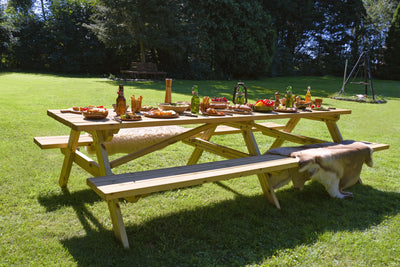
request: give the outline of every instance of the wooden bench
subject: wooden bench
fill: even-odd
[[[145,171],[141,172],[121,174],[101,177],[88,178],[87,183],[99,196],[107,201],[113,225],[113,230],[116,237],[122,244],[124,248],[129,248],[129,244],[119,204],[119,199],[125,199],[131,202],[136,202],[141,196],[145,196],[152,193],[180,188],[239,177],[278,171],[285,169],[293,168],[298,166],[298,161],[294,158],[271,155],[261,155],[242,158],[199,164]]]
[[[38,145],[42,149],[66,148],[68,144],[69,137],[67,134],[62,136],[52,136],[34,137],[34,143]],[[233,134],[241,133],[241,130],[229,126],[221,125],[216,128],[214,135],[218,135]],[[78,142],[78,146],[88,146],[92,144],[93,140],[91,136],[85,135],[81,135]],[[283,129],[284,125],[279,124],[271,122],[264,123],[259,123],[266,127],[279,130]],[[253,128],[254,133],[260,129]],[[192,128],[186,128],[189,130]]]
[[[145,171],[98,177],[88,178],[87,183],[100,197],[107,201],[115,236],[122,244],[124,248],[129,249],[129,243],[125,228],[119,203],[119,199],[125,199],[130,202],[136,202],[142,197],[146,196],[153,193],[198,185],[206,183],[259,174],[270,173],[275,173],[284,170],[298,167],[298,160],[295,158],[266,154],[265,155],[253,156],[199,164]],[[374,151],[380,151],[389,148],[390,145],[366,142]],[[269,192],[274,194],[273,188],[269,188]]]
[[[121,74],[123,77],[128,76],[133,79],[144,78],[148,78],[150,77],[154,79],[161,78],[165,79],[167,73],[163,71],[159,71],[157,67],[157,64],[150,62],[132,62],[129,70],[120,70]]]

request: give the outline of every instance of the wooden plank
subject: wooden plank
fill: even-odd
[[[67,185],[69,177],[74,159],[75,155],[75,152],[78,146],[78,141],[80,136],[80,132],[75,130],[71,129],[71,131],[67,147],[65,150],[63,164],[61,172],[59,179],[59,185],[64,189]]]
[[[197,146],[192,153],[187,163],[187,165],[189,165],[196,164],[201,156],[204,150],[199,146]],[[201,139],[205,140],[206,141],[210,140],[217,126],[216,125],[213,127],[208,129],[201,133]]]
[[[294,158],[271,155],[262,155],[260,156],[250,157],[213,162],[162,169],[100,177],[96,177],[87,179],[87,184],[98,194],[106,200],[129,197],[157,192],[196,185],[208,182],[212,182],[222,180],[281,170],[298,166],[298,160]]]
[[[236,150],[217,144],[198,138],[189,138],[182,141],[185,142],[183,143],[194,146],[203,150],[207,151],[225,158],[230,159],[246,157],[250,156],[249,154]]]
[[[300,118],[296,117],[298,118],[291,118],[287,123],[282,131],[289,133],[294,129],[298,122],[299,122]],[[281,146],[285,140],[284,138],[283,138],[278,135],[278,136],[274,142],[269,149],[271,149],[276,148]]]
[[[217,127],[213,135],[217,135],[234,134],[241,133],[241,130],[237,128],[229,126],[223,125],[221,125]],[[284,125],[271,122],[267,122],[265,123],[260,123],[258,124],[269,128],[270,128],[279,130],[284,128]],[[252,130],[254,132],[261,131],[257,128],[253,127]]]
[[[111,175],[114,173],[112,173],[110,164],[107,152],[104,145],[103,144],[109,137],[109,132],[107,131],[96,131],[92,133],[92,134],[94,141],[93,145],[95,149],[98,162],[99,166],[98,170],[100,175]]]
[[[129,249],[129,244],[128,239],[123,221],[122,215],[119,204],[117,199],[113,199],[115,200],[111,200],[107,201],[108,206],[113,226],[114,234],[116,238],[120,241],[125,249]]]
[[[282,143],[285,140],[305,145],[305,144],[322,143],[327,142],[327,141],[319,139],[308,137],[302,135],[294,134],[287,132],[273,129],[269,128],[259,125],[255,124],[255,127],[259,129],[263,134],[274,137],[277,137],[277,140],[282,139]],[[278,144],[281,145],[281,141],[275,141],[278,143],[276,144],[274,143],[275,147]]]
[[[34,137],[34,143],[38,145],[41,149],[65,148],[66,148],[68,144],[69,136],[65,135],[63,136],[52,136]],[[80,135],[79,138],[78,142],[78,146],[87,146],[92,144],[93,140],[91,136],[85,135]]]
[[[98,163],[96,162],[92,159],[81,152],[77,150],[75,152],[74,161],[76,164],[85,170],[89,173],[94,176],[100,176],[99,167]],[[67,148],[61,148],[61,152],[65,155],[66,155]]]
[[[326,124],[333,141],[336,143],[339,143],[343,141],[343,139],[339,129],[336,123],[337,122],[331,121],[326,121]]]
[[[265,197],[270,203],[275,205],[277,209],[280,209],[280,204],[273,189],[269,184],[267,175],[264,171],[263,173],[259,173],[257,174],[259,182]],[[253,155],[260,155],[260,153],[253,134],[251,130],[247,130],[242,132],[243,137],[250,154]]]
[[[196,117],[180,116],[179,118],[167,120],[165,119],[157,119],[144,117],[141,121],[137,121],[120,123],[108,118],[107,120],[93,121],[85,120],[82,115],[78,114],[62,113],[58,110],[48,110],[47,114],[61,123],[75,130],[83,131],[116,129],[125,128],[146,127],[153,126],[176,125],[212,123],[216,123],[221,124],[225,123],[250,121],[293,118],[325,118],[343,114],[350,114],[352,110],[338,109],[327,111],[299,112],[297,113],[256,113],[249,115],[240,115],[234,114],[231,116],[200,116]],[[109,116],[112,117],[113,113],[111,110]]]
[[[374,143],[366,141],[360,141],[362,142],[369,146],[373,149],[374,152],[385,150],[390,148],[390,146],[391,145],[387,144]]]

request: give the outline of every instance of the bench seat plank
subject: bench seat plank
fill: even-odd
[[[34,137],[34,142],[42,149],[64,148],[66,148],[68,144],[69,137],[70,136],[67,135],[63,136],[52,136]],[[93,143],[93,140],[91,136],[85,135],[81,135],[78,142],[78,146],[87,146]]]
[[[372,143],[374,142],[360,141],[362,142],[369,146],[373,149],[374,152],[384,150],[389,149],[390,145],[388,144]]]
[[[243,158],[206,163],[146,171],[134,173],[129,173],[110,176],[96,177],[87,179],[87,183],[98,195],[107,200],[122,198],[185,187],[211,182],[262,173],[298,167],[298,159],[273,155],[262,155]]]

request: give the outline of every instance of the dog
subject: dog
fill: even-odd
[[[353,197],[353,193],[342,191],[345,189],[361,181],[360,175],[364,162],[369,168],[373,166],[372,154],[373,150],[367,145],[361,142],[349,141],[344,141],[340,143],[331,143],[315,144],[297,147],[284,147],[270,150],[265,153],[271,154],[275,154],[297,158],[299,162],[299,168],[284,172],[284,173],[270,175],[270,179],[272,183],[278,185],[278,181],[286,182],[291,179],[295,188],[302,189],[306,181],[312,179],[317,181],[323,185],[331,197],[340,198],[348,198]]]

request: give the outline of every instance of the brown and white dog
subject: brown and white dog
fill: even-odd
[[[296,157],[299,161],[299,168],[290,170],[276,175],[270,175],[270,180],[276,184],[279,180],[284,181],[291,179],[295,188],[302,189],[307,180],[312,179],[317,181],[324,185],[325,188],[331,197],[342,198],[354,197],[352,193],[343,191],[343,190],[361,181],[360,176],[361,170],[364,163],[371,167],[373,166],[372,155],[373,150],[367,145],[361,142],[348,141],[344,141],[340,143],[328,143],[307,145],[298,147],[286,147],[278,148],[267,151],[268,154],[276,154],[285,156]]]

